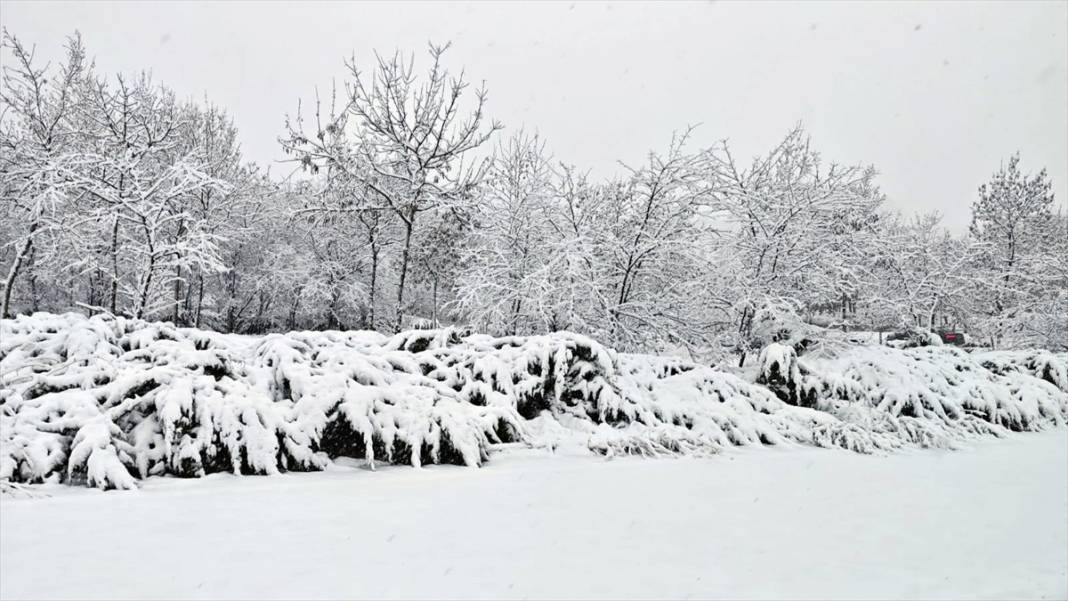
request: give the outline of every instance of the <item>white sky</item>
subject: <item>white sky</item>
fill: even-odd
[[[454,41],[446,62],[488,83],[490,114],[513,130],[523,126],[540,131],[557,157],[607,176],[618,161],[639,162],[648,149],[665,147],[674,129],[701,122],[695,141],[703,146],[728,137],[738,156],[748,157],[770,148],[796,121],[803,121],[827,161],[875,163],[881,184],[894,205],[908,210],[939,209],[953,228],[964,228],[977,187],[1016,149],[1028,171],[1048,167],[1060,206],[1068,196],[1068,2],[778,3],[417,3],[378,4],[245,2],[233,3],[4,3],[0,4],[0,23],[47,56],[58,56],[66,35],[80,29],[99,68],[106,72],[148,70],[184,97],[207,96],[230,111],[240,129],[246,156],[265,163],[282,157],[277,145],[285,113],[344,73],[342,59],[352,54],[366,65],[375,50],[424,50],[427,41]]]

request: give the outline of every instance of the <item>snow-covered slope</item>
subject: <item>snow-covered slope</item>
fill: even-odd
[[[741,450],[710,459],[642,460],[627,458],[606,461],[538,450],[497,454],[485,468],[381,469],[375,474],[355,466],[335,465],[325,472],[250,479],[218,474],[202,479],[151,478],[135,493],[111,493],[54,485],[40,487],[51,498],[28,499],[0,498],[0,598],[7,599],[714,599],[1066,599],[1068,593],[1068,434],[1064,428],[1037,434],[1010,434],[1000,440],[977,440],[960,452],[906,450],[886,457],[817,449]]]
[[[832,358],[800,361],[789,347],[772,344],[761,353],[761,371],[755,382],[681,360],[618,354],[586,337],[567,333],[528,337],[490,338],[453,329],[405,331],[391,338],[368,332],[300,332],[249,339],[122,318],[37,314],[0,323],[0,483],[9,490],[19,483],[62,481],[104,488],[134,488],[139,480],[154,475],[197,477],[216,472],[263,474],[324,469],[341,456],[375,463],[483,465],[496,444],[517,443],[534,447],[581,447],[606,455],[709,454],[734,446],[798,444],[841,447],[863,453],[906,445],[951,446],[970,436],[1036,430],[1064,423],[1068,410],[1064,357],[1041,353],[973,356],[956,349],[937,347],[904,351],[880,347],[852,347]]]

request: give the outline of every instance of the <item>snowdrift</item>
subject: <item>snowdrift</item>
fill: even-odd
[[[0,483],[10,489],[23,483],[60,482],[126,490],[148,476],[196,477],[215,472],[258,474],[325,469],[337,456],[416,466],[438,463],[478,466],[488,460],[492,446],[501,443],[584,448],[606,455],[708,454],[736,445],[803,444],[869,452],[908,445],[949,446],[967,436],[1040,429],[1063,424],[1068,416],[1067,358],[1040,352],[970,355],[954,348],[931,347],[904,351],[880,347],[856,347],[836,357],[801,362],[790,347],[772,344],[763,351],[755,381],[675,359],[619,354],[584,336],[562,333],[543,336],[494,338],[454,329],[409,331],[390,337],[368,332],[303,332],[248,338],[114,317],[38,314],[2,321],[0,328]]]

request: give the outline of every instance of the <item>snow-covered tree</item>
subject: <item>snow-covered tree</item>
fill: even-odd
[[[753,319],[763,306],[792,303],[800,308],[812,303],[839,298],[858,289],[859,256],[852,248],[873,222],[883,198],[874,182],[875,171],[872,167],[831,165],[825,167],[803,129],[797,127],[765,157],[756,159],[747,170],[739,167],[726,145],[717,155],[717,209],[729,228],[720,247],[723,266],[714,276],[710,302],[735,316],[736,342],[743,362],[752,343]],[[850,256],[852,261],[838,261]]]
[[[533,296],[537,301],[538,310],[548,331],[569,330],[604,338],[610,331],[609,309],[612,301],[604,284],[605,269],[601,242],[606,233],[605,225],[609,222],[608,187],[598,185],[590,180],[587,173],[580,172],[576,166],[561,164],[557,178],[553,209],[548,220],[554,235],[547,248],[548,259],[534,281],[539,284]]]
[[[362,73],[354,59],[347,63],[350,79],[346,88],[346,102],[342,110],[333,111],[324,125],[317,103],[315,132],[305,133],[302,115],[290,122],[288,135],[282,142],[287,151],[295,154],[302,163],[316,170],[326,168],[362,182],[371,195],[352,211],[387,210],[399,220],[403,232],[400,247],[395,326],[398,330],[408,305],[405,293],[412,253],[413,236],[422,213],[452,208],[470,198],[470,192],[480,179],[483,170],[464,166],[463,159],[484,143],[502,126],[494,121],[484,128],[486,95],[484,87],[474,91],[474,107],[465,113],[463,106],[469,85],[463,73],[454,77],[441,61],[448,46],[429,46],[431,66],[423,77],[416,71],[414,59],[397,52],[389,56],[378,55],[371,74]]]
[[[177,154],[196,157],[204,174],[223,185],[207,185],[181,199],[190,222],[180,221],[173,233],[176,241],[187,234],[189,227],[198,227],[214,238],[226,271],[243,268],[227,260],[234,244],[242,244],[249,233],[241,221],[251,214],[262,212],[261,199],[269,194],[271,185],[268,174],[261,173],[257,167],[246,162],[241,153],[237,129],[228,113],[205,99],[203,104],[188,102],[181,109],[185,125],[181,132]],[[205,295],[216,273],[195,262],[187,269],[181,264],[176,265],[173,277],[173,306],[171,320],[177,324],[200,325],[203,316]]]
[[[545,329],[538,311],[538,300],[533,296],[544,289],[544,270],[553,236],[550,221],[554,198],[554,171],[543,140],[538,136],[520,131],[498,145],[481,188],[474,218],[476,225],[460,258],[461,270],[456,281],[457,291],[456,307],[468,320],[479,328],[507,334],[529,333]]]
[[[996,344],[1006,333],[1029,328],[1029,323],[1039,319],[1051,297],[1057,297],[1064,289],[1064,279],[1058,277],[1064,266],[1064,227],[1053,215],[1054,200],[1052,185],[1045,170],[1030,175],[1022,172],[1017,152],[979,190],[979,198],[973,203],[970,233],[980,245],[979,263],[984,285],[976,289],[976,294],[987,300],[980,308],[983,329]]]
[[[89,213],[97,217],[96,226],[86,234],[99,239],[102,233],[108,241],[103,253],[86,255],[81,262],[82,270],[101,270],[109,275],[111,282],[107,303],[102,309],[142,317],[162,310],[168,303],[164,292],[181,278],[182,270],[200,269],[213,272],[223,269],[218,252],[217,236],[207,229],[205,219],[194,216],[190,200],[212,192],[224,194],[229,185],[205,171],[211,162],[205,148],[189,147],[182,139],[191,125],[190,114],[176,103],[172,92],[143,74],[132,79],[117,75],[113,84],[102,77],[92,82],[93,92],[85,110],[88,143],[75,162],[70,163],[65,173],[77,190],[90,199]]]
[[[941,225],[941,216],[935,212],[907,219],[895,214],[883,219],[880,235],[873,240],[865,287],[867,294],[866,300],[871,316],[892,327],[933,328],[942,325],[942,319],[950,319],[956,327],[966,326],[975,283],[974,265],[977,248],[973,241],[953,235]]]
[[[707,217],[715,188],[710,153],[705,151],[691,152],[684,148],[692,132],[692,128],[674,135],[665,154],[649,152],[646,165],[626,168],[626,179],[608,190],[608,235],[604,240],[604,251],[611,305],[609,311],[612,322],[610,341],[630,349],[650,348],[652,341],[667,341],[681,345],[705,342],[707,333],[703,317],[694,311],[702,302],[690,285],[705,269],[700,245],[708,242],[711,232]]]
[[[570,329],[625,351],[687,352],[708,362],[741,361],[773,341],[803,351],[822,326],[931,328],[945,317],[983,341],[1005,346],[1068,347],[1068,224],[1055,213],[1048,175],[1023,173],[1016,155],[980,191],[968,236],[951,235],[933,218],[882,213],[874,168],[825,163],[800,126],[752,164],[736,161],[726,142],[707,149],[688,148],[690,129],[676,135],[666,149],[596,181],[581,166],[554,162],[541,137],[520,132],[497,146],[491,159],[480,161],[498,124],[485,116],[486,94],[444,64],[445,47],[430,47],[427,69],[417,67],[416,56],[377,55],[366,72],[349,60],[347,82],[287,120],[281,147],[304,169],[283,180],[244,161],[231,116],[207,100],[178,102],[173,92],[146,75],[106,76],[87,60],[79,36],[70,37],[63,60],[47,66],[22,42],[5,31],[0,124],[0,272],[3,313],[12,314],[53,310],[138,316],[234,332],[350,328],[394,331],[404,324],[464,323],[497,335],[534,335]]]
[[[80,36],[74,35],[67,40],[65,61],[56,68],[39,64],[33,48],[28,48],[14,35],[4,29],[1,51],[11,57],[5,61],[0,86],[0,203],[0,210],[5,216],[0,226],[3,237],[0,247],[7,268],[3,276],[0,317],[10,316],[12,297],[19,275],[30,262],[47,263],[46,253],[60,245],[54,240],[49,243],[37,242],[51,236],[66,235],[75,226],[76,214],[69,205],[77,201],[64,167],[73,157],[78,134],[75,122],[79,108],[82,81],[89,69]],[[37,309],[37,293],[31,295],[30,309]],[[51,256],[60,266],[64,257]],[[31,275],[28,282],[33,285],[36,276]]]

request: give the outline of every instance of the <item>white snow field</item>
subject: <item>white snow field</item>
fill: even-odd
[[[297,332],[242,338],[122,317],[38,314],[0,321],[0,595],[4,598],[947,598],[1068,598],[1068,356],[1040,350],[971,353],[941,346],[902,349],[852,344],[821,352],[780,343],[766,345],[748,374],[662,357],[623,354],[576,334],[494,338],[454,328],[406,331],[391,337],[368,332]]]
[[[708,458],[651,459],[550,456],[544,451],[506,450],[480,469],[449,466],[383,468],[376,472],[341,464],[324,472],[251,477],[218,474],[199,479],[149,478],[138,491],[106,491],[45,484],[52,498],[0,498],[0,597],[7,599],[66,598],[508,598],[828,598],[1065,599],[1068,592],[1068,430],[1059,429],[977,441],[962,450],[908,450],[885,455],[864,455],[836,449],[748,447]]]

